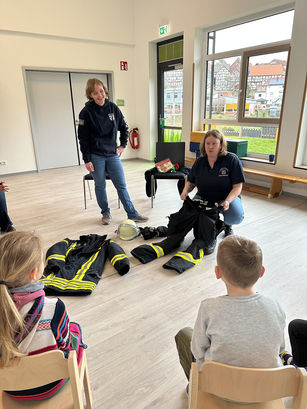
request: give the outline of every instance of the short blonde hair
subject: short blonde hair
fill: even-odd
[[[217,263],[226,279],[231,284],[237,287],[246,288],[251,286],[256,283],[260,276],[262,271],[262,251],[259,245],[253,241],[240,236],[233,235],[225,238],[219,245],[217,253]]]
[[[93,100],[92,96],[91,98],[91,93],[94,91],[95,87],[95,85],[99,85],[102,86],[105,92],[106,96],[109,94],[107,86],[100,80],[96,78],[90,78],[92,79],[88,79],[85,92],[86,92],[86,96],[89,100]]]
[[[36,234],[28,232],[15,232],[6,233],[0,237],[0,280],[3,282],[0,285],[0,330],[1,334],[0,353],[0,367],[8,366],[12,358],[23,355],[18,350],[18,346],[15,342],[14,338],[16,332],[22,332],[24,325],[23,320],[10,294],[9,289],[19,287],[29,283],[30,279],[30,274],[35,268],[39,269],[42,261],[42,247],[40,239]]]
[[[216,129],[214,129],[206,132],[202,142],[201,141],[200,152],[201,156],[205,156],[206,154],[205,147],[205,143],[206,139],[210,136],[212,136],[220,141],[221,145],[221,149],[219,155],[220,156],[225,156],[227,153],[227,142],[223,134],[223,133]]]

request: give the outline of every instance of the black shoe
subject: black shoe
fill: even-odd
[[[213,253],[215,249],[216,245],[216,240],[214,240],[210,245],[204,248],[204,255],[209,255]]]
[[[234,233],[231,225],[225,225],[225,237],[235,234]]]
[[[1,227],[1,231],[2,235],[4,233],[13,232],[11,231],[16,231],[15,227],[12,225],[7,225],[6,227],[2,228]]]

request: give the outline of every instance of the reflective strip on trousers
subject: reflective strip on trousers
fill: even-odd
[[[152,247],[156,253],[157,254],[157,258],[159,258],[163,256],[164,256],[164,252],[162,248],[162,247],[156,245],[150,244],[150,247]]]
[[[193,258],[192,254],[185,252],[180,252],[176,253],[174,257],[179,257],[194,264],[194,265],[198,265],[200,263],[204,256],[204,252],[203,249],[200,249],[199,252],[199,259],[194,259],[194,256]]]

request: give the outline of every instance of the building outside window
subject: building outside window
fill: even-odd
[[[211,31],[207,33],[205,64],[205,74],[206,82],[204,96],[204,130],[215,128],[221,129],[227,138],[248,140],[247,157],[268,160],[270,154],[276,155],[278,144],[279,129],[283,98],[286,84],[287,65],[289,54],[289,43],[291,38],[294,10],[285,12],[248,22],[221,29]]]

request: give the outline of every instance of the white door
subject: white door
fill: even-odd
[[[69,80],[69,74],[64,72],[31,71],[27,70],[26,75],[31,124],[36,154],[38,169],[40,170],[70,166],[79,165],[77,145],[74,123]]]
[[[80,111],[82,110],[85,104],[88,100],[85,95],[86,82],[90,78],[97,78],[100,80],[108,87],[108,81],[107,74],[90,73],[86,72],[87,73],[70,73],[72,93],[73,97],[73,102],[75,122],[76,132],[77,135],[78,120]],[[82,156],[80,149],[79,142],[78,144],[79,154],[80,158],[80,162],[83,163]]]

